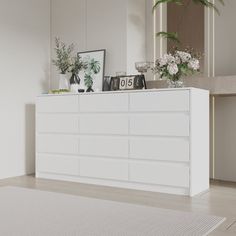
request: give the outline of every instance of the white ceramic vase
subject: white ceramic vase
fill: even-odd
[[[78,93],[79,88],[80,90],[80,85],[76,83],[72,84],[70,86],[70,91],[73,93]]]
[[[62,90],[62,89],[65,90],[65,89],[68,90],[70,89],[69,80],[67,74],[60,74],[59,77],[59,89]]]

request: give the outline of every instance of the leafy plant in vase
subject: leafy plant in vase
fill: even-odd
[[[94,92],[93,88],[93,83],[94,75],[98,74],[100,72],[101,68],[99,61],[94,60],[96,59],[89,59],[91,58],[87,59],[85,67],[85,74],[84,78],[85,85],[87,88],[86,92]]]
[[[86,63],[82,61],[80,56],[76,56],[72,58],[72,62],[70,68],[71,75],[70,82],[70,88],[71,92],[75,92],[77,93],[79,89],[79,85],[81,80],[79,77],[79,72],[87,68],[87,64]]]
[[[53,59],[52,62],[57,68],[60,74],[59,77],[59,89],[62,90],[68,90],[69,92],[69,82],[67,77],[67,73],[68,73],[71,66],[71,59],[72,53],[74,49],[74,44],[71,44],[68,46],[58,38],[55,38],[55,47],[56,59]]]
[[[159,74],[160,78],[163,78],[168,79],[167,80],[169,87],[174,88],[183,87],[184,85],[182,79],[185,76],[189,76],[199,72],[200,67],[199,63],[199,59],[189,51],[179,51],[177,50],[172,53],[166,54],[161,58],[157,60],[156,59],[155,65],[153,69],[154,74]]]

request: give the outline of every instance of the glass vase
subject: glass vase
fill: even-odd
[[[167,79],[168,88],[183,88],[184,87],[184,83],[181,79],[177,80],[175,80]]]

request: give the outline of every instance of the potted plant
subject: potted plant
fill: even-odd
[[[70,80],[70,90],[73,92],[78,92],[79,88],[80,81],[81,81],[79,77],[79,72],[87,68],[87,64],[81,60],[81,57],[77,55],[78,56],[72,57],[72,60],[70,68],[71,75]]]
[[[191,51],[180,51],[176,50],[172,53],[166,54],[161,58],[157,60],[156,59],[155,65],[153,69],[154,73],[159,74],[160,78],[164,78],[167,79],[167,80],[169,87],[173,88],[182,87],[184,86],[182,79],[185,76],[193,75],[194,73],[199,72],[200,65],[199,64],[199,60],[196,54],[195,56]]]
[[[57,68],[60,74],[59,77],[59,89],[62,90],[69,90],[69,82],[67,76],[67,74],[71,65],[71,56],[74,49],[74,44],[72,44],[68,46],[58,38],[55,38],[55,47],[56,59],[53,59],[52,62]]]
[[[94,75],[99,73],[101,69],[100,63],[94,59],[88,59],[85,64],[86,64],[85,67],[86,68],[85,71],[85,80],[84,78],[85,85],[87,88],[86,92],[92,92],[94,91],[92,87],[93,87],[93,83]]]

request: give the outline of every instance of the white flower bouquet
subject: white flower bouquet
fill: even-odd
[[[181,78],[184,76],[189,76],[195,74],[193,73],[199,72],[200,66],[199,59],[195,56],[192,55],[191,52],[185,51],[176,51],[173,53],[166,54],[161,58],[157,60],[156,60],[154,68],[153,67],[153,72],[160,75],[160,78],[166,78],[169,82],[170,87],[182,87],[183,83],[181,82]]]

